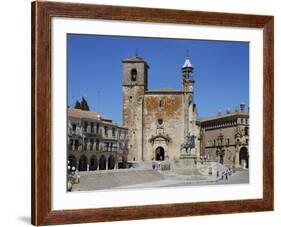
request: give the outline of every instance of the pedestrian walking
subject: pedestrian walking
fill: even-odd
[[[230,166],[229,171],[229,176],[233,175],[232,174],[232,170]]]

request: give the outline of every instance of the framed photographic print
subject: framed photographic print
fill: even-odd
[[[37,1],[32,3],[32,225],[44,225],[154,218],[246,212],[273,211],[274,188],[273,177],[273,95],[274,17],[267,16],[163,9]]]

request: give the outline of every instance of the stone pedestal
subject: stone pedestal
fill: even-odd
[[[185,164],[188,167],[195,167],[197,162],[197,158],[196,155],[183,153],[180,156],[180,162]]]

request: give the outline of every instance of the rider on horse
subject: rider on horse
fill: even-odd
[[[184,149],[186,150],[186,153],[189,153],[191,152],[191,149],[195,147],[195,140],[196,136],[192,135],[191,137],[190,132],[188,132],[188,135],[187,133],[185,144],[184,142],[181,146],[181,150]],[[189,152],[188,151],[188,149],[190,149]]]

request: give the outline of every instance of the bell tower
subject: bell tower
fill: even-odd
[[[144,94],[147,89],[147,76],[149,67],[145,60],[141,58],[136,55],[135,57],[122,60],[123,66],[123,82],[122,86],[123,98],[123,127],[128,128],[129,149],[128,160],[132,160],[139,161],[143,160],[142,141],[142,135],[143,107],[143,98]]]
[[[189,58],[186,58],[186,59],[182,67],[182,88],[183,92],[188,93],[193,93],[193,87],[195,82],[194,80],[194,76],[193,72],[194,68]]]
[[[194,69],[193,65],[192,65],[189,57],[187,57],[182,67],[182,88],[184,99],[183,97],[184,103],[184,133],[185,137],[189,133],[193,134],[194,119],[196,115],[195,112],[195,104],[193,103],[194,85],[195,82],[193,73]]]

